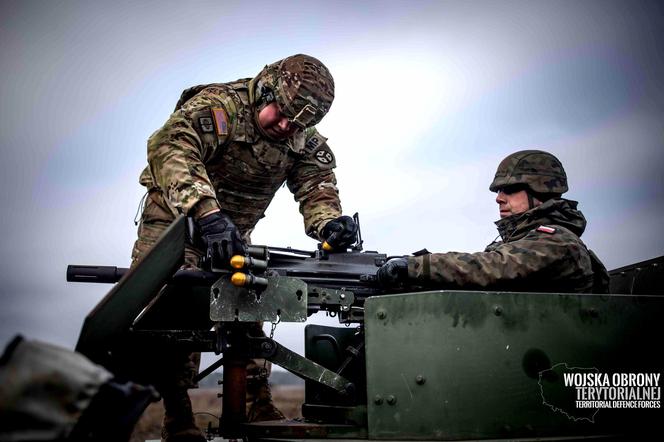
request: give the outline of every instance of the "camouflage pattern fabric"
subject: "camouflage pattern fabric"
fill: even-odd
[[[249,99],[249,81],[245,79],[233,83],[198,86],[185,91],[176,109],[164,126],[153,134],[148,141],[148,166],[141,175],[140,181],[149,191],[132,257],[134,263],[146,252],[166,226],[180,213],[192,215],[218,207],[231,217],[247,242],[257,222],[261,218],[278,189],[285,183],[299,203],[304,220],[305,232],[314,239],[320,239],[320,232],[326,222],[341,215],[341,207],[333,169],[336,165],[335,159],[323,136],[313,127],[297,132],[292,138],[282,141],[272,140],[265,136],[255,122],[254,110]],[[196,265],[199,253],[188,249],[187,256],[189,264]]]
[[[152,189],[147,196],[142,211],[142,218],[138,228],[138,237],[134,244],[132,252],[132,267],[136,265],[142,256],[149,250],[166,228],[170,225],[174,218],[160,191],[156,189]],[[200,260],[203,255],[201,251],[185,243],[185,263],[184,268],[198,268]]]
[[[568,189],[566,173],[560,161],[550,153],[538,150],[523,150],[509,155],[499,164],[494,179],[489,188],[491,192],[496,192],[502,188],[520,184],[526,185],[534,192],[545,194],[564,194]]]
[[[93,363],[81,354],[43,342],[28,340],[16,337],[9,345],[0,359],[0,441],[39,441],[62,440],[69,436],[73,428],[103,384],[112,378],[112,374],[102,367]]]
[[[138,238],[132,251],[132,267],[139,261],[179,213],[200,216],[218,207],[233,220],[245,240],[249,243],[251,233],[279,188],[286,183],[300,205],[306,233],[314,239],[320,239],[320,232],[326,222],[341,215],[341,207],[333,169],[336,165],[335,159],[323,136],[313,127],[298,131],[288,140],[276,141],[267,136],[256,123],[256,110],[250,90],[250,78],[230,83],[195,86],[184,91],[168,121],[148,139],[148,166],[141,174],[140,183],[149,189],[138,230]],[[191,411],[186,390],[195,386],[192,380],[198,370],[199,354],[172,355],[171,367],[160,382],[159,389],[164,396],[168,417],[164,430],[171,433],[191,430]],[[248,373],[250,378],[269,375],[270,364],[257,360],[249,362]],[[202,252],[187,245],[185,252],[185,267],[198,267]],[[264,336],[262,324],[251,325],[253,335]],[[260,373],[264,365],[269,372]],[[253,397],[260,397],[257,393],[249,391]]]
[[[334,98],[334,81],[329,71],[318,59],[302,54],[298,54],[266,66],[257,76],[254,81],[259,89],[265,86],[273,92],[275,100],[284,114],[300,126],[306,127],[318,124],[329,110]],[[250,91],[255,90],[251,86]]]
[[[451,252],[430,254],[408,259],[409,277],[427,285],[434,285],[438,288],[450,288],[545,292],[572,292],[591,293],[596,281],[608,276],[604,267],[599,261],[595,263],[588,250],[580,238],[587,223],[574,200],[553,199],[524,213],[505,218],[496,222],[502,239],[487,246],[484,252],[472,253]],[[609,289],[595,287],[596,292]],[[592,269],[603,274],[595,275]]]

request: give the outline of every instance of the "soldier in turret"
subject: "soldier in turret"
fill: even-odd
[[[378,270],[379,280],[387,287],[406,283],[444,289],[476,289],[510,291],[608,293],[608,275],[604,266],[579,238],[587,227],[585,217],[577,208],[577,202],[561,198],[568,189],[566,173],[560,161],[550,153],[537,150],[524,150],[509,155],[500,164],[489,189],[497,194],[496,198],[501,218],[496,223],[501,239],[493,242],[483,252],[473,253],[448,252],[444,253],[427,253],[423,255],[391,259]]]
[[[136,264],[178,213],[194,217],[205,244],[217,244],[210,239],[222,233],[231,240],[222,242],[216,253],[226,263],[232,256],[243,252],[253,230],[279,188],[285,183],[300,206],[306,234],[317,240],[326,241],[334,248],[344,249],[356,240],[357,226],[351,217],[343,216],[334,171],[336,160],[326,140],[314,127],[328,112],[334,97],[334,81],[328,69],[318,60],[310,56],[298,54],[268,65],[255,77],[228,83],[196,86],[184,91],[168,121],[148,139],[148,166],[141,175],[140,182],[148,191],[132,256],[132,265]],[[187,388],[191,387],[191,376],[185,376],[177,382],[160,388],[166,412],[162,435],[168,442],[205,440],[194,424]],[[249,370],[248,391],[252,405],[248,415],[250,421],[280,419],[284,416],[273,406],[266,378],[257,373],[263,363],[252,363]],[[189,246],[185,250],[185,266],[198,267],[205,251]],[[190,375],[197,370],[196,356],[192,356],[189,366]],[[254,334],[263,334],[260,324],[255,324]]]

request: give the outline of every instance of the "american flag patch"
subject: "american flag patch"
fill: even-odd
[[[556,229],[552,227],[541,225],[543,226],[539,226],[536,230],[540,232],[551,234],[555,233],[556,231]]]
[[[228,117],[225,110],[222,108],[213,108],[211,109],[215,122],[216,131],[217,135],[228,135]]]

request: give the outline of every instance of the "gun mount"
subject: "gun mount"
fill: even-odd
[[[657,429],[662,410],[575,408],[577,390],[565,384],[564,370],[577,367],[603,373],[661,373],[664,366],[658,342],[661,333],[658,320],[664,312],[661,268],[664,257],[648,265],[648,276],[660,286],[647,285],[648,294],[609,295],[439,291],[386,294],[375,281],[375,272],[388,256],[375,252],[328,254],[287,249],[266,248],[270,258],[258,277],[268,281],[255,288],[235,287],[229,273],[178,271],[183,259],[185,220],[180,216],[139,264],[130,270],[110,268],[110,274],[121,279],[85,320],[76,350],[135,382],[151,383],[162,353],[178,350],[212,352],[224,357],[198,375],[202,377],[224,365],[222,416],[218,430],[219,436],[252,440],[445,440],[539,438],[563,440],[588,438],[617,439],[636,434],[646,435]],[[246,361],[254,357],[265,358],[305,379],[304,421],[245,423]],[[246,323],[257,321],[304,321],[319,310],[337,314],[341,323],[359,325],[355,327],[306,326],[304,358],[271,339],[247,334]],[[625,288],[626,280],[646,273],[623,267],[611,276],[621,283],[611,286]]]

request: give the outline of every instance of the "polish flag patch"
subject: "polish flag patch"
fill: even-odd
[[[556,229],[552,227],[541,225],[543,226],[539,226],[536,230],[539,232],[548,233],[548,234],[552,234],[556,232]]]

